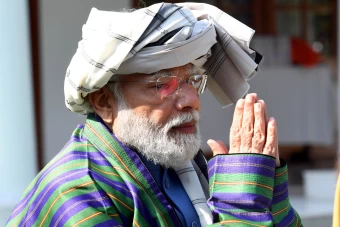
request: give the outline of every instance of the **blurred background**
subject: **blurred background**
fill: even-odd
[[[264,55],[264,61],[259,73],[250,83],[252,92],[256,92],[268,104],[268,114],[275,117],[278,123],[279,131],[280,156],[289,162],[289,185],[292,204],[299,213],[305,226],[331,226],[334,193],[337,174],[337,159],[339,152],[339,120],[338,101],[340,85],[337,54],[340,44],[337,39],[339,28],[339,5],[336,0],[197,0],[195,1],[213,4],[257,31],[250,46]],[[0,0],[0,63],[4,71],[1,72],[3,103],[0,113],[1,124],[3,128],[0,132],[1,149],[0,168],[0,177],[2,181],[0,189],[0,226],[3,226],[24,190],[35,176],[62,148],[77,125],[85,122],[85,117],[69,112],[64,104],[63,86],[65,71],[77,47],[77,43],[81,38],[81,27],[86,21],[92,7],[104,10],[118,10],[124,8],[148,6],[159,1],[153,0],[95,0]],[[209,138],[219,139],[228,143],[229,131],[232,119],[233,107],[223,110],[208,90],[202,97],[201,126],[203,141],[202,147],[208,157],[211,155],[205,142]]]

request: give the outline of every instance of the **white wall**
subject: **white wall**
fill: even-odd
[[[6,208],[11,209],[18,201],[24,190],[32,180],[36,173],[35,132],[34,128],[33,101],[31,65],[30,38],[27,0],[0,0],[0,22],[1,34],[0,38],[1,92],[1,104],[0,119],[1,123],[0,138],[1,149],[0,150],[0,176],[1,180],[0,187],[0,213]],[[0,226],[3,226],[4,222],[2,215],[0,215]]]
[[[63,84],[66,69],[72,57],[76,50],[78,42],[81,38],[81,33],[82,25],[85,24],[92,6],[102,10],[118,10],[122,8],[130,8],[130,0],[41,0],[40,7],[41,45],[41,68],[42,72],[41,76],[42,94],[43,126],[45,163],[52,159],[62,148],[69,138],[72,132],[79,123],[84,123],[85,118],[69,111],[64,104]]]

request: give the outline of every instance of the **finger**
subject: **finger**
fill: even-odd
[[[265,127],[266,127],[264,115],[264,110],[261,104],[262,103],[255,103],[254,108],[254,132],[252,140],[252,153],[262,153],[265,142]]]
[[[268,121],[267,108],[267,107],[264,101],[265,100],[259,100],[256,102],[261,103],[262,106],[264,110],[264,117],[267,125]]]
[[[242,126],[242,121],[244,108],[244,104],[245,100],[243,99],[239,99],[235,107],[232,125],[230,131],[229,139],[230,145],[230,153],[238,153],[240,149],[241,143],[241,138],[240,138]]]
[[[254,99],[255,103],[258,101],[258,97],[257,93],[250,93],[249,95],[255,96],[254,97],[255,101]]]
[[[247,95],[245,101],[243,115],[242,123],[241,138],[241,142],[240,151],[243,152],[251,152],[252,144],[253,131],[254,123],[254,106],[255,100],[254,96],[250,95]]]
[[[263,154],[269,155],[275,157],[276,159],[277,143],[277,138],[276,127],[276,123],[274,118],[270,118],[268,122],[267,128],[267,132],[266,141],[263,151]]]
[[[275,127],[276,141],[276,145],[275,150],[276,148],[275,153],[276,163],[276,167],[279,167],[280,165],[279,149],[278,144],[278,129],[276,121],[275,123]]]
[[[263,101],[265,100],[258,100],[258,103],[261,103],[262,107],[263,105],[264,112],[265,126],[265,136],[267,132],[268,117],[267,110],[267,106],[265,102]]]
[[[220,141],[214,141],[216,140],[209,139],[207,142],[207,143],[211,149],[213,153],[213,156],[221,154],[228,154],[228,149],[223,142],[219,140]]]

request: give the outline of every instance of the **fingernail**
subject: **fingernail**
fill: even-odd
[[[236,106],[239,107],[243,107],[244,103],[244,99],[240,99],[239,101],[238,99]]]
[[[254,96],[250,94],[248,96],[247,94],[246,101],[250,101],[251,102],[254,98]]]

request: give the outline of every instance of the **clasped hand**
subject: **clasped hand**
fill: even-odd
[[[274,118],[267,118],[266,103],[262,100],[257,100],[257,94],[248,94],[245,99],[241,99],[237,102],[234,113],[232,125],[230,131],[230,149],[228,149],[222,141],[208,140],[208,144],[212,151],[214,156],[220,154],[249,153],[257,153],[271,156],[276,158],[276,166],[280,166],[280,161],[279,156],[278,145],[277,126]]]

